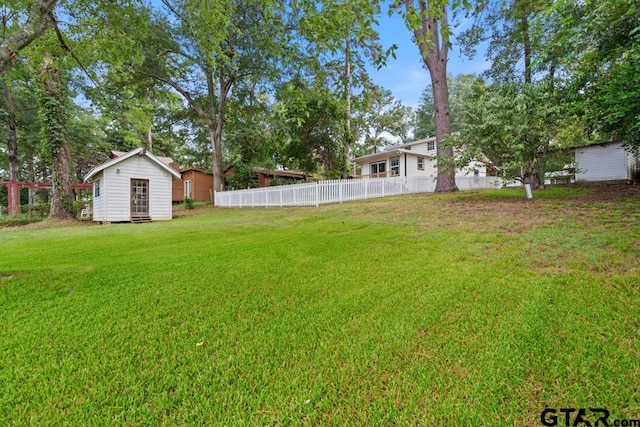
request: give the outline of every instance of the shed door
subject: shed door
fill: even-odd
[[[131,179],[131,217],[140,216],[147,216],[149,213],[149,180],[137,179]]]

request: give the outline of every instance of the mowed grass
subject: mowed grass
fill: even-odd
[[[202,209],[194,216],[143,225],[74,226],[1,232],[0,240],[0,425],[540,425],[540,414],[545,407],[607,408],[614,419],[640,418],[640,200],[637,193],[573,189],[550,189],[536,192],[534,200],[524,200],[522,189],[397,197],[307,209]]]

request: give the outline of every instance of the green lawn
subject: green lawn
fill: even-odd
[[[148,224],[6,229],[0,233],[0,425],[8,425],[328,425],[541,425],[540,414],[545,407],[607,408],[614,419],[640,418],[640,196],[632,193],[603,194],[590,190],[552,189],[536,192],[533,201],[524,200],[522,189],[397,197],[316,208],[230,210],[200,207],[193,216]]]

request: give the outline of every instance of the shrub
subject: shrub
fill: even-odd
[[[194,207],[194,200],[188,197],[186,197],[184,201],[184,206],[185,204],[186,209],[193,209]]]

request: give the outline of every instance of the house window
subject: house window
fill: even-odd
[[[474,183],[478,183],[479,181],[479,171],[478,169],[474,169]]]
[[[427,144],[427,150],[430,151],[434,151],[435,149],[435,141],[428,141]]]
[[[390,166],[391,174],[392,176],[396,176],[400,175],[400,158],[398,157],[393,157],[391,158],[390,159]]]
[[[424,158],[422,157],[417,157],[417,169],[420,170],[424,170]]]
[[[191,180],[187,180],[184,184],[184,197],[187,198],[192,198],[192,182]]]
[[[386,161],[378,161],[380,162],[376,162],[370,163],[370,175],[379,174],[384,174],[386,171]]]
[[[94,184],[94,198],[99,198],[100,196],[101,179],[97,179]]]

